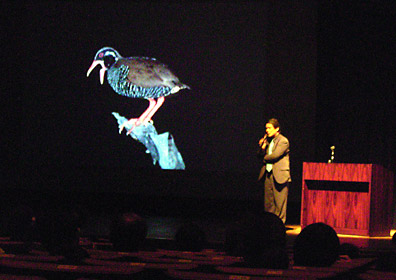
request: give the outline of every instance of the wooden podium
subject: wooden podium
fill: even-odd
[[[393,173],[378,165],[372,164],[317,163],[309,162],[303,162],[303,169],[302,195],[301,208],[301,225],[302,229],[306,226],[313,223],[322,222],[330,226],[339,234],[347,234],[369,236],[389,236],[393,221]]]

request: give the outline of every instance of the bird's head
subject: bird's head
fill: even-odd
[[[100,76],[100,81],[102,85],[104,81],[104,76],[107,69],[109,68],[121,57],[119,53],[114,49],[110,47],[102,47],[96,54],[94,58],[94,60],[87,72],[87,78],[91,72],[97,65],[101,65]]]

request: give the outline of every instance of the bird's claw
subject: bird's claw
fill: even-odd
[[[123,130],[127,125],[132,125],[132,128],[128,131],[127,135],[130,134],[130,133],[137,124],[138,119],[136,118],[132,118],[134,119],[131,119],[127,121],[126,121],[119,126],[119,133],[120,135]]]
[[[155,123],[151,120],[146,121],[142,122],[138,120],[140,119],[134,118],[129,120],[124,122],[124,123],[119,126],[119,134],[121,134],[121,133],[125,127],[129,124],[133,125],[132,126],[127,132],[126,135],[128,135],[132,132],[135,127],[143,124],[146,125],[148,123],[152,124]]]

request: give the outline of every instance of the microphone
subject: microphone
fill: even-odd
[[[259,146],[263,149],[265,149],[266,144],[267,134],[265,134],[259,141]]]
[[[334,157],[335,151],[335,147],[334,145],[330,147],[331,152],[331,156],[329,160],[328,159],[328,163],[333,163],[334,161],[335,155]]]

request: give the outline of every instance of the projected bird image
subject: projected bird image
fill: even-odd
[[[176,93],[183,89],[190,89],[190,87],[182,83],[176,75],[164,64],[158,61],[154,58],[142,57],[123,57],[114,49],[110,47],[103,47],[95,54],[93,62],[87,72],[87,78],[94,68],[100,64],[101,68],[99,72],[100,82],[102,85],[107,71],[107,81],[116,93],[131,98],[137,98],[146,99],[150,102],[148,108],[137,118],[130,118],[129,120],[116,112],[112,112],[118,123],[119,133],[125,128],[129,136],[145,145],[147,149],[146,152],[151,154],[154,166],[158,162],[162,169],[186,169],[183,160],[176,146],[172,135],[168,132],[158,134],[151,119],[164,102],[165,97]]]
[[[190,87],[180,82],[179,78],[165,65],[154,58],[140,57],[123,57],[114,49],[110,47],[104,47],[96,53],[93,62],[87,73],[87,78],[93,69],[98,65],[102,67],[100,70],[100,81],[103,85],[105,73],[107,70],[107,81],[116,93],[126,97],[147,99],[150,102],[148,108],[137,118],[132,118],[120,126],[120,133],[127,124],[133,125],[126,134],[130,134],[135,127],[150,121],[156,112],[164,102],[166,96],[176,93],[183,89],[190,89]]]

